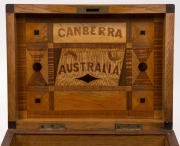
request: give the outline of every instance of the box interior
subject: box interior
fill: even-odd
[[[135,135],[127,136],[123,136],[105,135],[15,135],[11,144],[11,146],[37,146],[41,145],[48,146],[57,146],[61,145],[66,146],[80,146],[78,145],[85,146],[97,146],[101,145],[110,146],[120,146],[118,145],[128,146],[169,146],[166,136],[162,135],[143,135],[139,136]]]

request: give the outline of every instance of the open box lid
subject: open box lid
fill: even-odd
[[[172,129],[173,85],[173,52],[174,30],[174,5],[169,4],[157,5],[98,5],[94,6],[86,5],[35,5],[9,4],[6,6],[7,18],[7,42],[8,64],[8,121],[9,128],[26,129],[45,129],[92,130],[105,129],[109,130],[120,129],[125,130]]]

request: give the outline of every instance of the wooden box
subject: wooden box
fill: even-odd
[[[172,128],[173,123],[172,119],[173,95],[173,51],[174,29],[174,5],[170,4],[156,5],[52,5],[38,5],[8,4],[6,8],[7,14],[7,43],[8,65],[8,124],[9,128],[1,146],[84,146],[117,146],[121,145],[126,146],[179,146]]]

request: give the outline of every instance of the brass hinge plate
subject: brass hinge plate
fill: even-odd
[[[107,6],[78,6],[77,11],[77,13],[82,14],[105,14],[109,13],[109,7]]]
[[[65,124],[61,123],[40,123],[39,126],[39,130],[65,130],[66,128],[65,129]]]

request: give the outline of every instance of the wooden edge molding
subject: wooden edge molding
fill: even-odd
[[[15,52],[16,48],[15,41],[15,14],[13,13],[8,13],[6,14],[6,18],[7,36],[7,58],[8,76],[8,120],[11,121],[16,121],[17,117],[16,102],[16,80],[15,61]]]
[[[164,85],[163,89],[164,91],[164,121],[172,122],[173,118],[173,66],[174,46],[174,13],[166,13],[165,18],[165,43],[164,60],[163,78]]]
[[[14,13],[14,4],[6,4],[6,13]]]
[[[171,146],[179,146],[176,136],[173,130],[170,130],[172,131],[167,133],[167,138],[170,145]]]
[[[135,5],[110,5],[109,9],[109,13],[120,14],[142,14],[146,13],[147,14],[162,13],[166,13],[166,5],[164,4],[139,4]]]
[[[175,5],[173,4],[167,4],[166,7],[166,13],[175,13]]]
[[[95,135],[97,134],[110,135],[114,135],[114,134],[118,136],[131,135],[131,136],[134,135],[138,136],[139,134],[140,136],[147,135],[163,135],[167,137],[169,145],[174,146],[179,146],[178,143],[178,142],[173,130],[157,131],[152,131],[154,130],[148,131],[143,131],[140,133],[130,133],[124,132],[120,133],[115,131],[116,130],[101,130],[103,129],[97,130],[88,130],[90,131],[84,130],[70,130],[66,131],[62,130],[61,131],[51,130],[27,130],[11,130],[11,129],[7,131],[1,146],[8,146],[12,145],[12,141],[14,137],[16,134],[21,135],[40,135],[67,135],[71,134],[76,135],[86,134],[91,135],[91,134]]]
[[[65,10],[64,12],[70,13],[89,13],[93,14],[93,10],[96,14],[99,13],[165,13],[163,12],[170,13],[174,13],[175,11],[175,5],[173,4],[166,4],[166,7],[164,7],[165,5],[142,5],[103,5],[98,5],[94,6],[88,5],[49,5],[42,5],[38,4],[34,5],[30,4],[6,4],[6,13],[20,13],[25,12],[36,13],[41,11],[41,13],[61,13],[62,10],[64,9]],[[33,10],[32,7],[36,8],[34,12]],[[30,9],[26,9],[27,6]],[[86,8],[88,11],[86,12]],[[66,9],[63,8],[68,8]],[[38,9],[39,7],[39,11]]]
[[[173,130],[148,130],[144,131],[144,130],[140,132],[136,133],[127,132],[123,131],[118,131],[114,129],[113,130],[107,129],[91,129],[87,130],[81,129],[76,130],[74,129],[68,130],[70,129],[60,130],[43,130],[31,129],[27,130],[17,129],[10,129],[6,132],[9,133],[10,133],[14,135],[54,135],[52,134],[59,135],[68,135],[72,134],[79,135],[83,134],[92,135],[90,134],[96,135],[97,133],[97,135],[101,134],[106,135],[115,135],[113,134],[120,135],[138,135],[160,135],[169,136],[170,139],[173,135],[173,134],[175,135]]]
[[[6,133],[6,134],[2,143],[1,146],[10,146],[13,138],[14,136],[14,132],[10,130],[9,129]]]
[[[158,13],[166,13],[166,9],[169,11],[170,11],[170,7],[172,7],[171,5],[167,5],[167,8],[166,5],[167,4],[140,4],[134,5],[136,4],[126,5],[57,5],[39,4],[15,4],[14,7],[14,12],[17,13],[42,13],[40,14],[47,13],[59,13],[76,14],[80,13],[87,14],[95,14],[99,13],[100,14],[109,14],[107,13],[114,14],[140,14],[147,13],[151,14]],[[7,5],[8,7],[12,7],[11,5]]]

